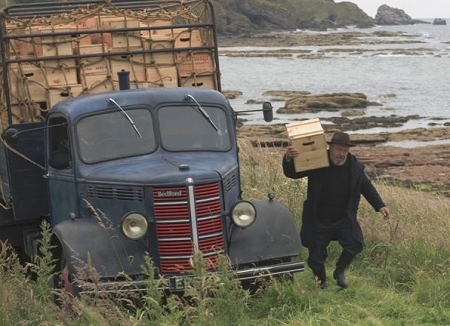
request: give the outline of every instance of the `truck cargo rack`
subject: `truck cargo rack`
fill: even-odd
[[[13,123],[25,123],[42,121],[50,108],[63,99],[87,94],[118,90],[118,72],[122,70],[130,71],[131,88],[160,87],[205,87],[221,91],[219,59],[214,11],[209,0],[129,1],[103,0],[16,4],[3,9],[0,15],[1,84],[0,97],[0,131]]]
[[[202,2],[202,0],[135,0],[127,1],[109,0],[111,1],[103,0],[96,1],[92,0],[86,1],[53,2],[52,2],[17,4],[9,6],[3,9],[4,14],[17,18],[24,18],[47,17],[57,14],[68,13],[74,10],[85,8],[94,8],[111,4],[115,7],[125,10],[133,10],[144,9],[147,11],[158,11],[162,8],[167,9],[172,9],[181,5],[186,6],[190,5],[190,4]]]

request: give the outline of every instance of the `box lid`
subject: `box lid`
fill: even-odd
[[[318,118],[314,118],[309,120],[301,121],[289,124],[286,125],[288,135],[290,139],[295,139],[304,137],[308,137],[317,135],[325,133]]]

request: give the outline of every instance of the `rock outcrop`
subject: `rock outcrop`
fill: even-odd
[[[432,24],[435,25],[447,25],[447,23],[445,19],[437,18],[435,19],[434,20]]]
[[[383,5],[378,8],[377,13],[375,17],[375,24],[382,25],[405,25],[414,24],[413,20],[410,16],[406,14],[404,10],[391,7],[387,5]]]
[[[284,107],[279,108],[276,112],[279,113],[301,113],[310,112],[331,111],[336,111],[340,109],[357,108],[364,108],[370,105],[378,105],[380,104],[368,101],[366,95],[359,93],[332,93],[330,94],[302,95],[295,96],[287,100]]]

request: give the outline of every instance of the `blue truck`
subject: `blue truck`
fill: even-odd
[[[146,277],[142,267],[149,257],[155,266],[155,276],[165,280],[163,288],[173,292],[183,291],[192,274],[194,255],[201,254],[211,274],[217,269],[219,256],[227,256],[237,277],[244,282],[275,275],[291,275],[304,269],[304,263],[299,258],[301,243],[294,218],[288,209],[271,195],[267,198],[250,202],[242,198],[236,126],[238,114],[221,92],[213,7],[210,1],[191,1],[84,1],[7,7],[1,17],[2,81],[2,129],[0,147],[1,196],[0,201],[0,240],[7,241],[18,250],[24,260],[33,259],[38,254],[41,222],[48,221],[52,228],[54,253],[60,277],[58,285],[76,294],[92,291],[89,282],[74,283],[80,271],[97,271],[104,290],[119,286],[131,291],[144,289]],[[87,8],[95,11],[96,26],[65,28],[39,31],[28,22],[38,14],[48,20],[65,15],[74,18],[78,12],[86,13]],[[163,50],[147,46],[114,48],[114,44],[149,41],[152,35],[174,38],[175,31],[193,38],[186,44],[178,47],[164,39],[152,39],[150,43],[167,42]],[[149,79],[149,72],[174,67],[176,80],[167,85],[161,80]],[[161,7],[166,15],[184,10],[184,20],[172,17],[169,24],[159,21],[153,25],[147,23],[154,14],[161,20]],[[101,81],[101,91],[83,82],[88,77],[97,78],[106,66],[106,74],[100,78],[110,82],[110,89]],[[80,38],[87,38],[93,43],[85,46],[93,49],[112,45],[113,51],[82,53]],[[268,122],[272,117],[272,107],[267,101],[261,110]],[[103,16],[124,27],[100,25],[98,19]],[[11,32],[11,21],[21,23],[28,31]],[[127,58],[114,64],[121,71],[112,71],[112,58],[119,56]],[[139,18],[139,24],[123,22],[133,13]],[[203,20],[191,21],[196,10],[206,14]],[[52,86],[48,80],[57,81],[59,72],[66,84]],[[140,79],[135,67],[146,70],[145,77]],[[39,71],[43,66],[45,83],[39,82]],[[86,73],[86,62],[92,63],[91,75]],[[77,78],[67,77],[73,67]],[[41,102],[37,88],[46,93]],[[115,10],[121,13],[111,20],[111,14]],[[74,59],[75,66],[63,64]],[[182,83],[188,79],[195,80],[193,84]],[[69,42],[72,53],[61,54],[68,50]],[[148,63],[139,58],[150,57]],[[77,84],[82,91],[76,95]],[[194,41],[200,35],[202,42]]]

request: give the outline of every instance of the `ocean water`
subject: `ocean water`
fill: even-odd
[[[379,102],[383,106],[371,106],[365,109],[365,117],[376,116],[384,117],[393,115],[400,116],[418,115],[421,119],[411,120],[398,128],[376,128],[356,131],[352,133],[376,133],[386,131],[392,132],[421,127],[427,128],[442,127],[446,122],[450,122],[450,19],[446,19],[449,25],[435,26],[428,24],[421,24],[406,26],[378,26],[368,29],[350,28],[336,32],[356,31],[368,34],[375,31],[403,31],[405,36],[391,37],[387,40],[399,42],[392,44],[367,44],[347,46],[336,46],[292,47],[292,49],[317,51],[321,49],[354,49],[354,52],[327,52],[326,59],[299,59],[296,52],[290,59],[270,57],[251,58],[220,56],[223,90],[238,90],[243,92],[243,96],[229,101],[236,111],[260,109],[262,105],[244,104],[250,99],[267,101],[272,99],[262,95],[266,90],[283,90],[308,91],[314,94],[340,92],[360,92],[366,94],[369,100]],[[285,106],[283,101],[271,101],[274,109],[274,123],[288,123],[302,119],[321,118],[340,116],[341,112],[323,112],[311,114],[280,114],[275,112],[280,107]],[[246,115],[247,124],[264,124],[261,112]],[[224,48],[222,49],[243,51],[256,50],[265,50],[269,48],[247,47]],[[423,42],[415,44],[401,44],[401,40],[415,40]],[[401,49],[410,50],[411,54],[397,54],[393,51]],[[392,93],[397,96],[393,97],[382,96]]]

